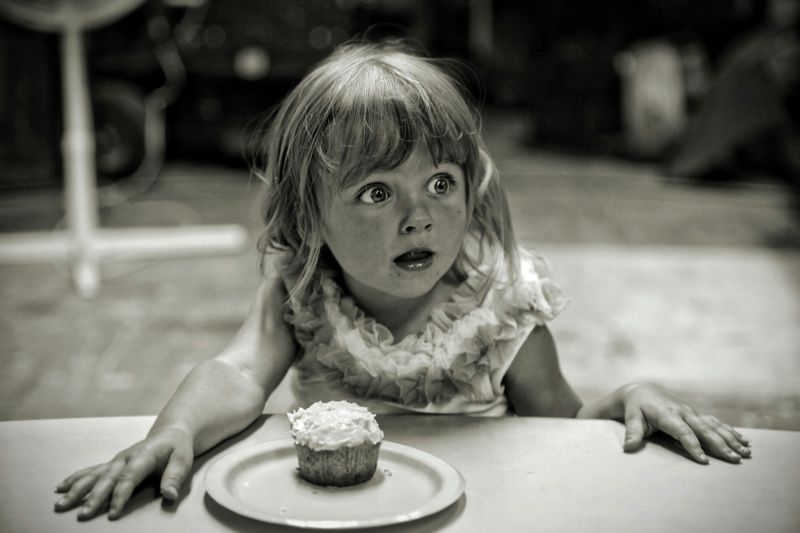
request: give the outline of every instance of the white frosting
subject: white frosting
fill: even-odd
[[[323,402],[319,401],[306,408],[301,408],[287,414],[291,425],[291,433],[295,443],[306,446],[315,450],[330,450],[345,446],[355,446],[369,442],[375,444],[381,442],[384,436],[377,423],[374,415],[367,408],[348,401],[337,401]]]

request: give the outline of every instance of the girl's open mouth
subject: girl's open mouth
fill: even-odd
[[[422,249],[414,249],[399,256],[394,259],[394,264],[403,269],[409,271],[416,271],[423,270],[431,266],[433,261],[434,253],[428,250]]]

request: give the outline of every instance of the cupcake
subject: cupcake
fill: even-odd
[[[380,445],[384,435],[378,426],[374,414],[364,407],[347,401],[332,401],[328,402],[317,402],[307,408],[301,408],[287,414],[291,425],[291,433],[298,456],[299,471],[302,478],[312,483],[327,486],[349,486],[367,481],[372,477],[376,469]]]

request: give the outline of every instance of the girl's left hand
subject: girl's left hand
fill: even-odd
[[[704,451],[720,459],[734,463],[751,456],[748,440],[733,428],[710,415],[700,414],[692,407],[659,388],[652,385],[635,383],[628,385],[621,390],[626,431],[623,449],[627,452],[635,451],[641,446],[644,438],[659,430],[664,432],[677,439],[694,460],[706,465],[710,460]]]

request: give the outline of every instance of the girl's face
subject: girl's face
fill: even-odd
[[[453,265],[466,233],[466,185],[464,173],[459,165],[442,161],[437,167],[425,150],[415,149],[404,163],[389,171],[374,173],[333,195],[324,224],[325,242],[342,269],[347,288],[359,303],[365,305],[371,302],[385,305],[393,298],[412,299],[428,294]]]

